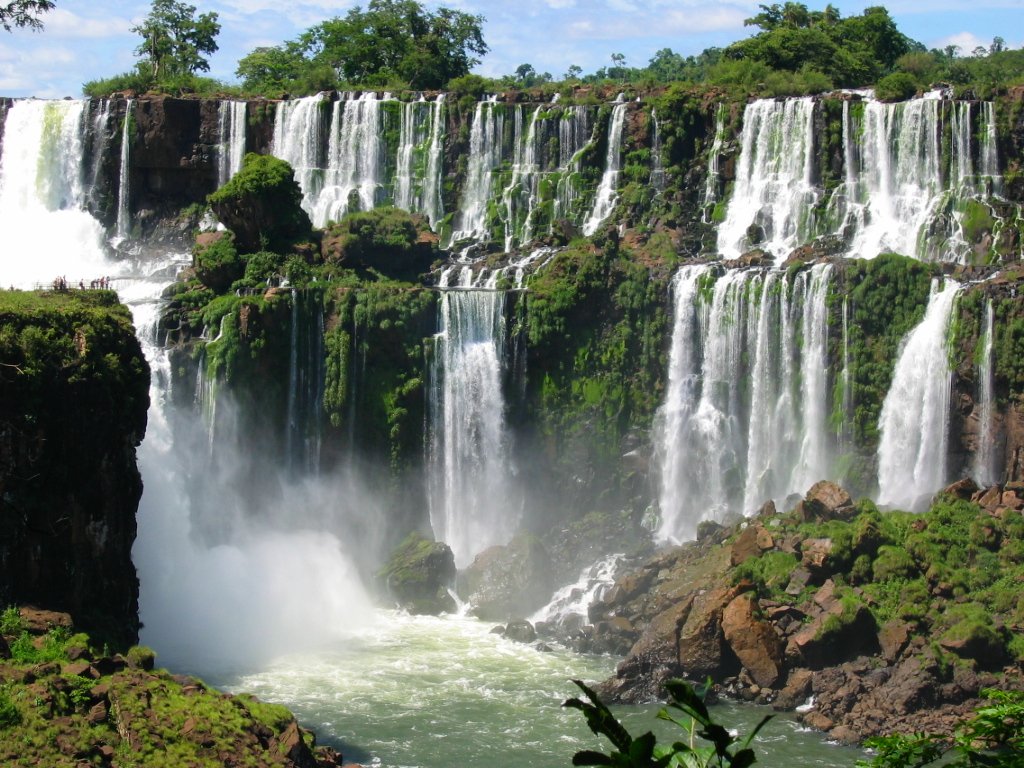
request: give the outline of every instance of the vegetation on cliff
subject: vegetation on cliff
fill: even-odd
[[[154,654],[148,648],[134,647],[116,656],[95,647],[87,635],[74,632],[69,615],[9,606],[0,617],[0,762],[9,766],[44,766],[59,768],[87,765],[148,766],[284,766],[323,767],[341,765],[341,756],[333,749],[317,748],[312,733],[299,727],[293,715],[282,706],[264,703],[245,695],[231,696],[215,691],[196,679],[154,669]]]
[[[48,292],[0,291],[0,464],[0,529],[0,602],[34,602],[77,613],[83,626],[117,646],[134,641],[137,631],[137,579],[129,556],[135,535],[135,511],[142,489],[134,453],[145,432],[148,404],[149,371],[133,329],[127,308],[119,304],[114,291],[52,291]]]

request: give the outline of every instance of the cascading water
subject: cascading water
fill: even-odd
[[[733,195],[729,202],[726,217],[718,231],[718,250],[726,258],[735,258],[753,247],[762,247],[774,256],[780,264],[795,247],[810,239],[815,227],[813,209],[819,199],[820,191],[815,182],[814,147],[814,101],[810,98],[780,100],[760,100],[748,104],[744,112],[741,150]]]
[[[664,190],[666,179],[662,154],[663,150],[662,141],[659,123],[657,118],[656,109],[652,109],[651,113],[652,129],[651,164],[650,185],[656,192],[660,192]]]
[[[0,163],[0,228],[4,233],[6,256],[3,261],[3,283],[19,287],[30,287],[37,283],[50,284],[57,276],[65,276],[72,282],[82,279],[88,280],[113,273],[104,251],[105,234],[102,225],[85,210],[88,196],[82,164],[83,151],[90,122],[86,117],[88,101],[48,101],[26,100],[15,102],[7,112]]]
[[[492,97],[477,103],[470,132],[470,148],[467,173],[451,243],[482,240],[488,238],[487,219],[487,206],[491,195],[492,173],[502,160],[502,137],[504,126],[504,111],[497,105],[497,97]]]
[[[987,487],[999,481],[994,418],[994,378],[993,358],[994,336],[994,307],[990,298],[986,303],[984,324],[980,341],[982,349],[977,368],[977,401],[979,413],[978,417],[977,444],[972,463],[972,476],[979,486]]]
[[[324,226],[329,222],[341,219],[354,201],[358,201],[358,210],[372,210],[382,198],[384,182],[384,145],[381,134],[381,101],[373,91],[359,95],[347,93],[344,98],[334,102],[330,127],[327,163],[322,186],[314,203],[311,218],[316,226]],[[390,94],[385,94],[383,100],[391,99]]]
[[[702,219],[706,224],[711,222],[715,204],[718,202],[719,196],[721,153],[726,136],[725,121],[727,110],[726,106],[723,102],[716,108],[715,129],[714,137],[708,155],[708,168],[702,202],[704,207]]]
[[[1002,177],[1000,171],[996,129],[995,106],[992,102],[983,102],[982,107],[982,129],[979,134],[980,150],[980,179],[982,192],[993,195],[1000,195],[1002,191]]]
[[[219,130],[217,159],[218,167],[218,187],[222,186],[241,168],[246,149],[247,103],[243,101],[225,100],[220,102],[218,109],[218,122]]]
[[[605,162],[605,169],[596,193],[593,207],[583,227],[584,234],[588,236],[593,235],[602,223],[611,213],[618,200],[617,194],[618,184],[621,168],[621,153],[626,106],[620,97],[612,111],[608,133],[608,145]]]
[[[323,315],[321,303],[305,292],[293,289],[291,293],[292,308],[290,341],[285,458],[286,465],[294,475],[315,476],[319,470],[322,420],[321,405],[323,399],[324,367]]]
[[[275,117],[274,134],[271,152],[274,156],[287,161],[294,170],[296,179],[303,193],[302,208],[312,216],[324,181],[324,159],[322,141],[324,126],[324,105],[328,103],[324,94],[294,100],[278,102]],[[322,226],[323,222],[313,222]]]
[[[130,231],[130,153],[132,140],[131,133],[131,127],[133,123],[133,99],[127,99],[121,137],[121,148],[118,193],[118,206],[116,224],[116,241],[121,242],[128,238]]]
[[[505,211],[505,252],[511,251],[516,241],[525,242],[529,240],[531,235],[531,214],[538,201],[538,191],[539,173],[536,142],[538,134],[537,125],[542,108],[538,107],[531,113],[525,137],[522,134],[522,111],[517,107],[515,111],[514,154],[512,165],[511,180],[502,193],[502,200]]]
[[[894,370],[893,379],[883,404],[879,422],[880,442],[878,450],[879,503],[912,509],[927,506],[931,497],[946,481],[947,447],[952,373],[947,346],[951,316],[962,286],[951,279],[941,283],[935,279],[924,318],[905,338]]]
[[[580,160],[583,150],[590,144],[592,129],[589,110],[582,106],[573,106],[564,109],[559,121],[559,177],[555,194],[552,223],[559,219],[564,218],[576,221],[575,210],[577,202],[581,197],[579,187]]]
[[[557,590],[548,604],[533,614],[529,620],[534,623],[543,622],[557,626],[566,626],[573,622],[580,627],[589,623],[588,613],[590,606],[598,601],[613,587],[621,564],[626,557],[620,553],[610,555],[583,569],[577,581]]]
[[[673,282],[675,317],[670,353],[669,384],[657,425],[661,475],[659,538],[673,540],[692,538],[701,519],[722,519],[729,513],[749,513],[769,498],[782,502],[789,493],[802,492],[829,472],[832,449],[828,430],[827,301],[832,266],[819,263],[789,279],[782,271],[730,270],[720,274],[712,265],[683,266]]]
[[[505,426],[505,402],[502,388],[505,332],[505,294],[499,291],[473,290],[442,290],[439,305],[439,333],[435,336],[430,397],[431,427],[431,482],[430,517],[435,537],[451,546],[458,567],[466,567],[476,554],[491,545],[507,542],[516,529],[522,509],[515,501],[508,433]]]
[[[90,148],[91,166],[87,188],[87,192],[93,211],[101,205],[98,193],[100,185],[102,168],[108,150],[108,146],[111,136],[111,118],[113,102],[111,99],[103,99],[94,105],[94,115],[90,135]]]

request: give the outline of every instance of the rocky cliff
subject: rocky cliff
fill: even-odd
[[[135,454],[146,428],[149,372],[127,312],[112,291],[65,290],[39,293],[0,291],[0,498],[0,525],[4,532],[0,545],[0,604],[33,604],[74,614],[79,625],[118,648],[135,641],[138,630],[138,583],[130,555],[136,532],[135,512],[143,489]]]

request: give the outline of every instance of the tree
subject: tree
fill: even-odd
[[[331,65],[339,78],[356,84],[383,85],[400,80],[415,88],[441,88],[451,79],[463,76],[479,61],[474,55],[484,55],[489,49],[482,37],[483,17],[442,7],[430,13],[416,0],[370,0],[366,10],[355,7],[343,17],[328,20],[307,30],[296,43],[308,62]]]
[[[574,80],[579,79],[583,71],[581,67],[574,64],[569,66],[565,75],[564,80]]]
[[[209,65],[203,54],[211,54],[218,49],[215,39],[220,30],[217,12],[201,13],[197,18],[195,6],[174,0],[153,0],[150,13],[142,23],[130,30],[143,38],[142,44],[136,49],[135,54],[148,60],[151,75],[155,81],[170,76],[209,70]]]
[[[56,4],[50,0],[15,0],[4,4],[0,3],[0,23],[6,31],[11,32],[13,27],[27,27],[33,30],[38,30],[43,27],[38,15],[53,9]]]

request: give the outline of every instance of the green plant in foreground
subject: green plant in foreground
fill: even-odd
[[[606,736],[616,749],[609,754],[588,750],[577,752],[572,759],[575,766],[612,766],[616,768],[669,768],[678,766],[689,768],[721,767],[744,768],[757,762],[755,755],[749,745],[761,728],[770,720],[771,716],[764,717],[741,743],[722,725],[714,721],[701,697],[692,686],[681,680],[670,680],[664,685],[670,696],[668,707],[658,713],[659,718],[676,724],[689,734],[689,743],[676,742],[669,746],[658,745],[652,732],[633,738],[595,693],[579,680],[575,682],[591,703],[573,697],[562,705],[583,711],[590,728],[595,734]],[[688,723],[669,711],[677,710],[690,719]],[[695,737],[711,743],[706,745],[695,743]]]
[[[871,761],[858,761],[859,768],[918,768],[940,764],[948,768],[1018,768],[1024,764],[1024,691],[985,690],[981,695],[993,703],[976,710],[974,714],[959,726],[951,741],[935,734],[895,735],[868,739],[865,744],[878,752]]]

